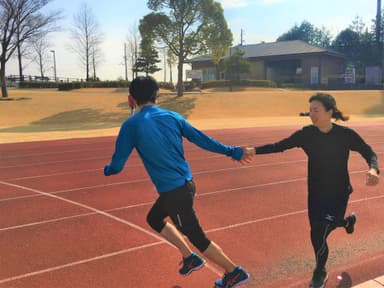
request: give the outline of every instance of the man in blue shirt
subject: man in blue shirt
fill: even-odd
[[[147,216],[147,223],[167,240],[179,249],[183,257],[183,264],[179,271],[180,274],[185,276],[204,266],[205,260],[191,250],[180,232],[187,236],[190,241],[202,254],[225,270],[223,278],[216,281],[218,286],[227,288],[234,287],[246,282],[250,276],[245,270],[233,263],[217,244],[207,238],[199,223],[193,207],[195,187],[189,165],[185,158],[182,140],[184,137],[198,146],[206,150],[226,155],[242,163],[248,162],[250,155],[244,152],[243,148],[224,145],[193,127],[178,113],[159,108],[156,104],[159,89],[155,80],[151,77],[137,77],[130,85],[129,91],[139,108],[140,112],[129,118],[122,124],[116,143],[115,151],[113,155],[111,163],[105,166],[103,173],[107,176],[119,173],[124,167],[126,161],[134,148],[137,150],[152,181],[156,187],[159,196]],[[163,220],[169,216],[174,224]]]

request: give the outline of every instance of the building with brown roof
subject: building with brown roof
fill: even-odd
[[[271,80],[279,84],[284,83],[293,83],[307,85],[316,85],[321,84],[326,85],[332,82],[343,81],[343,76],[346,66],[346,59],[343,54],[327,49],[314,46],[299,40],[287,41],[246,45],[232,47],[227,55],[222,58],[218,70],[211,57],[207,55],[194,58],[188,61],[191,65],[193,70],[202,70],[202,81],[227,79],[222,64],[223,60],[229,56],[236,49],[240,49],[249,60],[251,65],[251,70],[249,74],[241,75],[241,79],[266,80]]]

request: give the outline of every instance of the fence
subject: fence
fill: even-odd
[[[6,76],[7,86],[16,87],[18,87],[20,82],[56,82],[61,83],[78,82],[82,82],[85,80],[80,78],[60,77],[56,77],[56,80],[54,77],[50,77],[44,76],[44,77],[32,75],[24,75],[21,77],[18,75],[8,75],[10,76]]]

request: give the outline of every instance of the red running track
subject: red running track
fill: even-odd
[[[114,146],[114,136],[76,140],[50,141],[0,145],[0,287],[27,288],[41,287],[80,288],[155,287],[168,288],[211,287],[222,271],[213,264],[185,278],[178,275],[180,256],[177,251],[152,232],[145,222],[146,214],[157,195],[137,155],[133,153],[121,175],[104,177],[102,172],[104,164],[110,161]],[[251,274],[251,281],[243,287],[307,287],[312,273],[314,258],[310,243],[306,206],[306,156],[300,149],[294,149],[283,153],[256,156],[251,164],[242,166],[223,156],[204,151],[186,142],[186,156],[191,166],[197,186],[196,209],[202,225],[211,239],[218,243],[235,262],[245,267]],[[384,205],[383,180],[377,187],[368,187],[364,185],[366,164],[359,155],[352,152],[350,162],[351,179],[356,192],[352,194],[348,212],[355,211],[359,216],[355,233],[349,236],[341,228],[332,234],[329,241],[331,251],[328,267],[330,274],[328,287],[346,288],[382,275],[384,271]],[[258,145],[275,141],[287,136],[299,127],[274,127],[218,130],[206,131],[209,135],[227,144],[236,145]],[[384,127],[374,123],[353,126],[376,151],[382,164],[384,145]],[[342,281],[337,280],[338,275],[344,276]]]

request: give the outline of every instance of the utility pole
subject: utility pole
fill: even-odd
[[[243,46],[243,41],[244,43],[243,36],[243,31],[245,30],[241,29],[241,33],[240,46]]]
[[[382,21],[381,17],[382,15],[381,4],[381,0],[377,0],[377,6],[376,25],[376,38],[378,53],[379,57],[381,57],[381,66],[382,82],[384,79],[384,37],[382,34],[383,31],[381,30],[383,29],[382,25]]]
[[[51,50],[49,51],[53,53],[54,67],[53,65],[54,71],[54,79],[56,83],[57,81],[56,67],[56,63],[55,50]]]
[[[376,24],[376,39],[378,46],[382,41],[380,40],[383,40],[381,36],[382,29],[381,24],[381,0],[377,0],[377,7]]]
[[[128,74],[127,59],[127,50],[126,43],[124,43],[124,57],[125,73],[125,80],[128,81]]]

